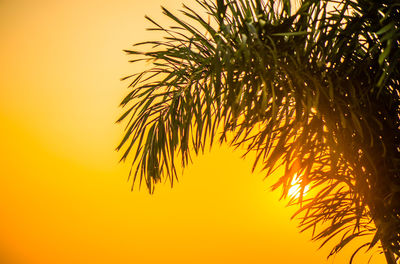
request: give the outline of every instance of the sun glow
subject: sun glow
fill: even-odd
[[[256,153],[252,151],[244,161],[242,155],[248,148],[234,150],[227,144],[214,144],[212,150],[196,156],[182,174],[178,161],[179,181],[171,190],[169,182],[158,184],[154,195],[149,195],[144,184],[139,192],[138,183],[131,193],[132,178],[127,182],[131,159],[126,164],[118,163],[122,155],[113,151],[122,138],[125,124],[113,124],[123,114],[117,106],[128,93],[129,81],[120,82],[120,78],[142,71],[146,64],[134,66],[122,49],[137,49],[131,44],[149,40],[160,40],[164,37],[157,31],[144,31],[153,25],[143,17],[147,15],[163,26],[177,25],[163,14],[160,5],[180,16],[183,2],[196,9],[200,5],[190,0],[117,0],[113,1],[45,0],[0,1],[0,57],[2,62],[0,80],[0,170],[0,264],[88,264],[132,263],[145,264],[294,263],[349,263],[349,257],[359,246],[346,249],[327,261],[331,246],[318,249],[319,243],[310,242],[310,233],[299,233],[298,221],[292,221],[291,216],[298,210],[298,206],[287,206],[286,201],[280,201],[281,189],[270,192],[270,186],[286,171],[284,166],[280,167],[264,182],[265,171],[251,172]],[[287,181],[290,194],[296,196],[305,184],[302,163],[298,162],[291,170],[301,175],[300,179]],[[370,263],[386,264],[384,254],[375,254]],[[368,263],[369,254],[357,254],[355,263]],[[311,188],[305,188],[304,193],[310,199],[314,192],[311,183],[306,182]],[[365,236],[359,242],[370,242],[372,238]],[[340,242],[340,237],[333,237],[332,245]]]
[[[288,195],[291,197],[289,198],[297,199],[299,198],[302,191],[301,180],[298,174],[296,173],[293,178],[291,184],[291,186],[288,192]],[[304,188],[303,192],[303,196],[306,195],[309,190],[309,186],[307,184]]]

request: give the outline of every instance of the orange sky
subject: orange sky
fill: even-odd
[[[119,78],[141,70],[127,62],[129,58],[121,51],[152,35],[143,29],[149,25],[144,18],[145,13],[161,21],[160,4],[175,10],[179,5],[177,1],[135,0],[92,1],[64,0],[5,0],[0,2],[0,147],[0,264],[36,264],[177,263],[346,263],[351,249],[327,261],[328,247],[317,252],[318,243],[309,242],[310,234],[299,234],[295,222],[288,219],[296,208],[286,208],[285,203],[278,201],[279,194],[268,192],[269,181],[262,181],[262,174],[251,174],[251,160],[240,160],[240,152],[234,152],[225,146],[197,158],[180,179],[180,183],[171,190],[168,185],[159,185],[154,195],[150,196],[145,189],[130,192],[130,185],[127,181],[128,167],[118,163],[120,154],[113,151],[122,136],[122,126],[113,124],[122,111],[117,107],[126,91],[127,82],[120,82]],[[376,254],[371,263],[384,263],[382,256]],[[369,256],[356,258],[356,263],[365,263]]]

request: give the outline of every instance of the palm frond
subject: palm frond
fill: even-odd
[[[185,5],[181,13],[182,18],[163,8],[163,12],[175,24],[167,29],[149,18],[155,29],[164,33],[164,39],[136,44],[134,50],[127,52],[138,59],[152,62],[150,68],[135,76],[130,86],[132,90],[120,104],[128,109],[118,122],[129,118],[124,137],[117,149],[124,151],[123,160],[133,151],[132,173],[134,182],[139,178],[140,183],[144,180],[150,192],[154,192],[154,184],[166,177],[172,184],[177,178],[175,163],[178,158],[185,168],[194,153],[204,152],[207,142],[213,143],[216,137],[221,142],[227,141],[235,147],[246,146],[247,152],[256,151],[254,170],[258,163],[268,176],[280,166],[284,166],[285,172],[272,188],[282,187],[282,198],[287,197],[294,177],[299,177],[301,193],[298,199],[291,199],[290,203],[299,205],[300,226],[302,230],[313,229],[313,239],[323,240],[323,245],[341,233],[342,239],[331,253],[335,254],[356,237],[376,233],[369,246],[375,245],[377,240],[381,240],[386,252],[400,256],[400,167],[399,63],[400,59],[399,39],[400,35],[399,5],[392,1],[343,0],[331,1],[301,1],[296,11],[289,0],[263,2],[255,0],[219,1],[196,0],[212,20],[206,19]],[[312,198],[305,198],[304,191],[306,185],[317,192]]]

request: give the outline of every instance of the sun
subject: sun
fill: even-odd
[[[291,186],[288,192],[288,194],[291,198],[296,199],[297,199],[300,197],[301,189],[301,183],[299,175],[296,173],[293,178],[291,184]],[[303,196],[306,195],[309,189],[309,186],[307,185],[304,187]]]

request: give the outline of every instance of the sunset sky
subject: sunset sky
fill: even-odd
[[[123,133],[123,126],[114,123],[123,111],[117,106],[127,91],[128,82],[120,82],[121,77],[140,71],[140,67],[127,63],[130,58],[121,51],[130,48],[131,44],[160,36],[144,31],[150,24],[143,18],[146,14],[165,24],[171,23],[161,16],[161,5],[173,10],[181,9],[180,1],[172,0],[115,0],[111,1],[75,0],[1,0],[0,5],[0,246],[0,264],[99,264],[208,263],[212,264],[237,263],[296,263],[301,264],[346,263],[355,247],[345,249],[342,254],[326,259],[331,247],[318,248],[320,243],[310,241],[311,233],[298,233],[296,220],[289,220],[296,208],[285,207],[285,201],[279,201],[279,192],[270,192],[271,180],[263,180],[264,175],[260,173],[251,174],[252,159],[241,159],[241,152],[235,152],[227,146],[216,147],[211,152],[193,159],[194,163],[187,168],[172,190],[168,184],[158,184],[154,195],[149,195],[145,188],[131,190],[131,182],[127,181],[129,166],[118,162],[121,154],[114,151]],[[384,256],[376,254],[370,263],[384,263]],[[356,259],[355,263],[367,263],[370,253]],[[188,5],[195,6],[195,1],[185,0]]]

